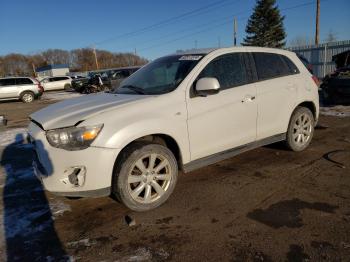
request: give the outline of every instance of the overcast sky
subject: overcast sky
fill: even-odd
[[[86,47],[96,44],[96,48],[119,52],[134,52],[135,48],[138,54],[147,58],[152,59],[182,49],[224,46],[232,45],[233,24],[232,20],[235,15],[238,21],[238,44],[242,41],[247,20],[255,4],[255,0],[178,0],[174,1],[160,0],[95,0],[63,0],[51,1],[1,0],[0,7],[0,55],[16,52],[30,54],[50,48],[70,49]],[[284,23],[288,41],[298,36],[309,37],[314,37],[315,26],[316,0],[277,0],[277,4],[285,18]],[[350,18],[349,14],[350,6],[350,0],[321,0],[320,39],[324,40],[331,29],[339,40],[350,40]]]

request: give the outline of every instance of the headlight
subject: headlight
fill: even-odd
[[[98,126],[75,127],[71,127],[52,130],[47,131],[46,134],[47,139],[51,146],[58,148],[60,148],[71,151],[80,150],[88,148],[98,135],[102,129],[104,125],[96,125]]]

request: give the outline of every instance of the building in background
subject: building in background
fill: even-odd
[[[70,72],[68,64],[52,64],[54,65],[50,65],[42,67],[37,68],[36,71],[37,77],[40,78],[56,76],[64,76],[68,74]]]

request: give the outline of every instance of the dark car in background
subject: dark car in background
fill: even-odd
[[[98,85],[101,83],[98,79],[100,76],[103,87],[101,90],[110,90],[119,87],[120,83],[125,79],[138,70],[141,67],[137,67],[128,67],[109,69],[90,72],[87,77],[72,80],[72,88],[78,92],[83,93],[93,85]]]
[[[324,101],[329,104],[350,104],[350,50],[341,53],[333,56],[332,59],[336,65],[336,70],[332,73],[327,75],[324,79],[321,86],[322,91],[323,95]]]
[[[102,80],[104,85],[111,89],[113,89],[118,88],[121,82],[128,77],[137,71],[141,67],[124,67],[126,68],[121,68],[110,70],[108,71],[106,76],[102,76]]]

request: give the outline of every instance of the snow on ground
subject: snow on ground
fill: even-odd
[[[64,91],[58,91],[56,92],[44,92],[44,93],[41,99],[46,100],[63,100],[78,97],[84,95],[76,92]]]
[[[329,107],[320,107],[320,114],[323,115],[329,116],[344,117],[350,117],[350,106],[346,106],[338,105],[337,106]]]
[[[27,128],[11,128],[13,129],[9,129],[0,132],[0,146],[6,147],[7,146],[13,143],[20,143],[24,141],[26,141],[27,133]]]

